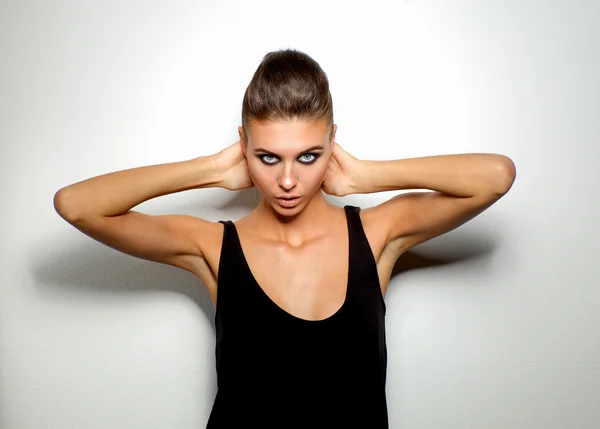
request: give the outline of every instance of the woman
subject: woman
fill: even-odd
[[[197,275],[206,287],[216,307],[218,391],[207,428],[256,427],[301,428],[334,427],[387,428],[385,313],[384,296],[393,266],[400,255],[416,245],[454,229],[492,205],[510,189],[515,177],[515,165],[505,156],[493,154],[446,155],[388,161],[362,161],[349,154],[335,142],[332,101],[326,74],[311,57],[294,49],[269,53],[264,57],[244,95],[238,142],[211,156],[203,156],[185,161],[130,169],[96,177],[62,188],[55,196],[55,208],[63,218],[90,237],[130,255],[183,268]],[[188,189],[216,187],[235,190],[256,187],[262,194],[261,202],[249,215],[238,221],[212,222],[186,215],[149,216],[130,209],[149,199]],[[323,192],[334,196],[404,189],[430,189],[435,192],[405,193],[365,210],[349,205],[340,208],[327,202]]]

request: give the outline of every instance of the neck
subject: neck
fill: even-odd
[[[314,195],[312,199],[301,208],[302,209],[293,215],[285,216],[285,209],[276,210],[268,201],[265,201],[264,196],[252,214],[255,222],[255,226],[265,233],[265,237],[273,240],[286,242],[293,246],[296,243],[303,243],[316,237],[321,236],[331,229],[332,222],[339,221],[339,208],[333,205],[326,200],[321,190]]]

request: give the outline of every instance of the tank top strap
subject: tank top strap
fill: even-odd
[[[353,294],[358,296],[360,302],[366,294],[371,295],[376,295],[381,301],[385,313],[385,304],[380,285],[376,261],[364,230],[360,215],[361,207],[350,205],[345,206],[349,229],[350,251],[350,282],[349,286]]]
[[[218,222],[223,224],[224,228],[222,242],[220,259],[219,264],[219,273],[226,259],[223,258],[223,256],[229,257],[232,249],[232,244],[235,244],[235,233],[234,226],[231,220],[219,220]]]
[[[244,298],[252,300],[257,297],[253,292],[257,289],[245,286],[253,282],[253,277],[248,266],[242,249],[238,232],[232,220],[222,220],[218,222],[225,224],[218,270],[217,295],[217,311],[220,309],[219,302],[231,308],[233,302],[240,303]],[[254,305],[254,302],[249,301],[244,303],[245,308]],[[237,307],[236,311],[241,311]]]
[[[237,250],[237,237],[234,223],[230,220],[219,220],[224,226],[223,236],[218,269],[217,302],[217,310],[221,307],[218,303],[222,303],[228,294],[233,293],[228,286],[235,285],[238,280],[237,276],[240,274],[240,262]]]

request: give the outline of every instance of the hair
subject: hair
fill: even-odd
[[[302,120],[311,121],[326,120],[330,128],[330,136],[333,129],[333,105],[327,76],[318,63],[308,55],[295,49],[286,49],[267,53],[263,58],[245,92],[242,105],[242,122],[244,138],[248,141],[247,131],[252,121],[283,121]]]

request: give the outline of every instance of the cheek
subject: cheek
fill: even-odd
[[[321,166],[314,166],[315,168],[313,169],[314,173],[313,175],[316,181],[322,182],[324,179],[328,169],[328,164],[324,162],[319,165]]]
[[[327,165],[328,164],[324,163],[319,165],[312,165],[311,167],[307,168],[299,173],[299,183],[302,189],[306,192],[312,193],[320,188],[325,178],[327,171]]]
[[[248,164],[248,169],[249,175],[256,187],[260,190],[264,189],[265,185],[268,187],[268,182],[275,180],[275,179],[271,177],[272,173],[266,168],[261,164],[257,165],[253,163]]]

